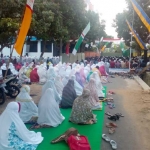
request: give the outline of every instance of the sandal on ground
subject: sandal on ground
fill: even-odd
[[[119,120],[120,116],[116,114],[117,115],[113,115],[116,116],[117,120]]]
[[[113,109],[113,105],[109,105],[109,108],[112,109]]]
[[[112,149],[116,150],[117,148],[117,143],[113,140],[111,140],[110,143],[112,147]]]
[[[107,118],[113,121],[119,120],[117,118],[117,116],[111,116]]]
[[[106,127],[111,128],[113,127],[114,128],[118,127],[117,126],[115,123],[109,122],[111,123],[106,123]]]
[[[113,128],[109,128],[109,134],[113,134],[115,132],[115,128],[111,127]]]
[[[106,141],[109,142],[110,140],[110,139],[106,134],[102,134],[102,138]]]
[[[113,115],[109,112],[104,113],[109,116],[111,116]]]
[[[119,117],[123,117],[125,116],[120,113],[116,113],[115,115],[118,115]]]

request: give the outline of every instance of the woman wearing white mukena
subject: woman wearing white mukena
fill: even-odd
[[[34,102],[29,94],[30,94],[30,87],[28,85],[24,85],[21,89],[21,91],[17,97],[16,96],[16,101],[20,103],[21,105],[21,109],[19,115],[23,122],[26,123],[36,123],[38,116],[38,108]]]
[[[0,150],[36,150],[37,146],[43,141],[43,137],[42,137],[40,132],[35,133],[34,131],[29,131],[26,127],[21,119],[20,120],[19,113],[20,107],[19,103],[15,102],[10,102],[0,117]]]

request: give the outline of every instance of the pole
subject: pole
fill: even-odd
[[[53,53],[53,41],[51,45],[52,47],[52,58],[54,56]]]
[[[129,72],[131,68],[131,58],[132,48],[132,44],[133,38],[131,33],[131,38],[130,49],[130,53],[129,66]],[[133,9],[133,13],[132,24],[132,28],[133,30],[134,18],[134,11]]]

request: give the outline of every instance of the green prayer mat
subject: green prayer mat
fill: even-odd
[[[79,131],[80,135],[83,135],[87,137],[91,147],[91,150],[100,150],[101,148],[101,138],[103,126],[104,120],[104,104],[103,107],[102,111],[93,111],[93,113],[97,115],[97,123],[92,125],[77,125],[72,123],[68,121],[71,113],[71,109],[61,109],[61,112],[65,119],[62,124],[55,128],[46,128],[36,129],[33,131],[38,131],[42,133],[42,135],[44,138],[43,142],[37,147],[37,150],[69,150],[69,148],[67,144],[63,141],[59,143],[53,144],[50,143],[50,141],[51,141],[57,137],[62,134],[71,127],[73,127],[77,129]],[[105,94],[106,97],[106,93],[107,89],[105,86],[103,91]]]

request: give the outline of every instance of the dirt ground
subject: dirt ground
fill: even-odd
[[[150,138],[150,94],[143,92],[143,91],[139,85],[137,84],[135,80],[130,80],[128,79],[124,80],[127,82],[127,86],[126,90],[123,89],[119,90],[119,89],[115,91],[115,92],[120,94],[123,98],[123,106],[126,111],[130,114],[130,116],[133,120],[135,127],[137,130],[139,137],[137,138],[139,142],[140,146],[141,144],[143,148],[143,150],[150,150],[150,142],[149,144]]]
[[[149,145],[150,137],[150,94],[144,93],[140,86],[135,80],[127,79],[122,79],[121,77],[117,77],[109,80],[112,82],[107,85],[108,86],[108,90],[113,90],[115,93],[115,95],[119,95],[121,97],[116,98],[117,100],[116,102],[115,100],[116,106],[118,101],[118,103],[119,111],[123,109],[125,115],[130,116],[128,117],[125,116],[123,119],[125,120],[119,125],[122,126],[120,130],[117,134],[116,132],[116,141],[118,138],[118,144],[123,145],[121,148],[117,147],[121,150],[150,150],[150,143]],[[36,104],[40,99],[42,85],[36,84],[32,84],[31,86],[30,84],[31,91],[31,95]],[[12,101],[14,100],[7,97],[7,100],[5,104],[1,105],[0,106],[0,113],[2,113],[6,106],[8,102]],[[107,144],[103,143],[102,150],[109,150],[109,148],[107,148]],[[126,140],[128,145],[129,143],[129,146],[125,146],[125,144],[121,144]],[[119,133],[124,135],[119,136],[118,137]],[[120,138],[123,141],[119,141]],[[127,135],[126,131],[127,132],[129,133]],[[131,118],[131,122],[130,119],[127,118]],[[126,137],[129,136],[130,138]],[[106,131],[106,130],[107,129],[103,130]],[[132,132],[129,131],[133,130],[132,131]],[[138,144],[137,145],[137,146],[134,145]],[[129,127],[132,126],[131,128]],[[121,130],[126,130],[124,131]],[[139,147],[137,148],[134,147]]]
[[[109,111],[111,114],[120,113],[124,113],[122,114],[126,116],[120,119],[117,123],[118,127],[113,135],[109,135],[108,132],[108,128],[105,127],[105,124],[104,125],[103,129],[103,133],[106,134],[112,139],[116,141],[118,145],[118,149],[123,150],[150,150],[150,143],[149,145],[150,137],[150,94],[144,93],[142,89],[138,83],[135,80],[131,79],[124,79],[120,77],[115,77],[114,79],[110,79],[111,83],[107,83],[108,90],[112,90],[116,93],[112,96],[114,98],[114,102],[116,106],[113,110],[109,109],[106,105],[105,112]],[[104,141],[102,141],[102,145],[101,150],[112,150],[111,145]],[[110,122],[110,121],[105,114],[105,122],[106,123]]]

